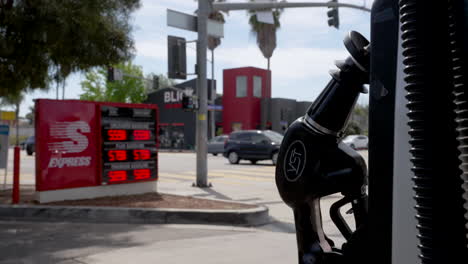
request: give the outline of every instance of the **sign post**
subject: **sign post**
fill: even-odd
[[[0,169],[5,169],[4,184],[4,189],[6,189],[7,172],[8,164],[8,159],[9,139],[9,126],[7,125],[0,125]]]
[[[197,168],[196,183],[196,187],[209,187],[207,178],[207,134],[208,130],[207,115],[207,65],[206,61],[207,55],[207,23],[209,11],[209,0],[198,0],[198,31],[197,54],[198,75],[197,82],[197,94],[199,97],[199,107],[196,118],[196,149],[197,155],[196,170]]]
[[[196,162],[196,182],[193,184],[198,187],[210,187],[207,178],[207,135],[208,131],[207,110],[208,99],[207,74],[207,39],[208,35],[216,37],[224,37],[223,24],[213,20],[208,19],[208,16],[211,11],[211,0],[198,0],[198,7],[197,16],[187,14],[167,9],[167,25],[173,27],[196,32],[198,33],[197,46],[197,64],[198,68],[197,89],[197,95],[199,99],[199,107],[196,116],[196,151],[197,155]]]

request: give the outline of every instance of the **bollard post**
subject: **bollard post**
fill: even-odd
[[[14,150],[14,159],[13,178],[13,183],[12,200],[12,204],[18,204],[19,202],[19,197],[20,195],[19,190],[19,186],[20,158],[20,147],[15,145]]]

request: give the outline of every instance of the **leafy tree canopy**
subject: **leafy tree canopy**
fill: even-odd
[[[162,74],[157,74],[151,73],[153,74],[148,74],[147,77],[148,80],[151,80],[155,77],[153,76],[157,76],[158,80],[158,89],[160,89],[170,87],[175,85],[176,84],[174,80],[167,77],[166,75]],[[155,90],[153,84],[154,83],[148,83],[148,90],[147,88],[148,93],[156,91]]]
[[[28,121],[29,124],[32,125],[34,124],[35,110],[34,104],[33,106],[29,106],[29,111],[25,116],[25,117]]]
[[[3,106],[16,106],[20,104],[23,100],[24,99],[24,95],[21,93],[14,93],[12,94],[11,94],[0,97],[0,107]]]
[[[130,35],[132,28],[130,24],[130,14],[140,6],[140,0],[8,0],[0,0],[0,96],[19,92],[27,89],[45,88],[51,80],[60,81],[73,72],[87,70],[97,66],[114,64],[129,59],[134,49],[134,45]]]
[[[125,75],[130,75],[134,77],[125,76],[119,81],[107,82],[107,67],[101,67],[88,71],[85,76],[85,80],[81,84],[82,90],[85,92],[79,96],[81,100],[114,102],[133,103],[140,103],[144,101],[147,95],[145,86],[146,80],[143,79],[143,73],[140,66],[134,65],[130,62],[116,64],[112,67],[122,70]]]

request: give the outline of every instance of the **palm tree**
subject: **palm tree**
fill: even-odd
[[[208,49],[212,51],[212,53],[214,49],[220,45],[221,41],[221,39],[216,37],[208,36]],[[225,21],[223,13],[219,11],[214,11],[208,15],[208,18],[222,23],[225,23]],[[215,0],[215,2],[226,2],[226,0]],[[199,1],[197,0],[196,0],[194,1]],[[194,12],[197,13],[197,11]]]
[[[276,9],[272,11],[273,15],[274,24],[269,24],[263,23],[258,21],[257,16],[255,11],[249,10],[248,12],[250,16],[249,23],[251,27],[251,31],[256,37],[258,46],[261,51],[263,55],[267,60],[267,69],[270,70],[270,59],[276,46],[276,31],[280,28],[280,24],[279,19],[283,9]],[[255,2],[255,0],[248,0],[251,2]]]

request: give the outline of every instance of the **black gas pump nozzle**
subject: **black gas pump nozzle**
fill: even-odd
[[[339,70],[331,72],[332,79],[310,107],[305,115],[294,122],[287,130],[281,145],[276,168],[276,184],[283,201],[293,209],[295,221],[299,259],[299,263],[316,264],[346,263],[345,259],[353,259],[352,255],[356,253],[349,249],[356,248],[356,243],[362,243],[365,230],[367,214],[367,196],[364,189],[366,182],[367,169],[363,158],[354,150],[340,142],[344,130],[360,92],[365,92],[363,85],[369,83],[369,42],[360,34],[353,31],[345,38],[344,43],[350,55],[345,61],[341,61],[336,64]],[[345,197],[334,204],[330,209],[331,218],[343,235],[348,241],[342,250],[334,248],[333,242],[323,232],[320,204],[320,198],[336,193],[340,193]],[[352,232],[339,213],[339,208],[347,203],[351,203],[353,212],[356,222],[357,232]]]

